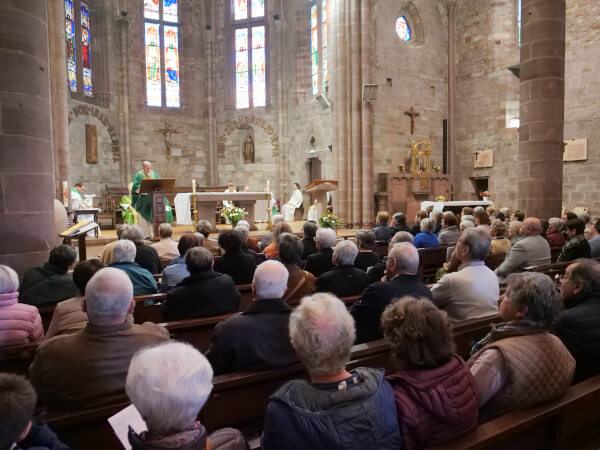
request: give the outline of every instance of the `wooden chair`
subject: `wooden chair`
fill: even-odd
[[[419,265],[418,275],[424,283],[428,283],[435,282],[435,277],[436,273],[443,265],[446,261],[447,246],[437,246],[439,247],[419,248],[418,251],[420,260]]]
[[[388,241],[375,241],[373,251],[379,254],[382,258],[386,256],[387,256],[389,243]]]

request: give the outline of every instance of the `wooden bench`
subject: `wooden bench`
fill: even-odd
[[[379,254],[382,258],[386,256],[387,256],[388,252],[389,242],[387,241],[375,241],[373,251]]]
[[[435,277],[436,273],[443,265],[446,261],[446,254],[448,246],[437,246],[439,247],[419,248],[418,250],[420,262],[419,263],[418,276],[425,283],[435,282]]]
[[[597,406],[600,399],[600,374],[571,387],[563,398],[536,407],[509,413],[479,426],[472,432],[462,437],[439,446],[430,447],[430,450],[478,450],[482,449],[497,450],[538,450],[557,449],[596,448],[600,437],[600,410]],[[596,445],[592,447],[584,446],[594,440]]]

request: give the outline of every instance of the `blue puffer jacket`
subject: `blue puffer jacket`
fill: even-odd
[[[370,368],[358,368],[351,373],[362,382],[356,384],[348,383],[346,389],[338,390],[337,383],[317,387],[304,380],[294,380],[283,385],[271,398],[267,409],[261,447],[264,450],[330,450],[401,449],[401,438],[397,418],[392,386],[384,379],[384,374],[382,370]]]

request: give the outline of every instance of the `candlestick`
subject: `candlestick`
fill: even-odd
[[[63,204],[67,209],[69,205],[68,203],[69,195],[68,187],[68,183],[67,181],[63,181],[62,183],[63,199]]]
[[[196,184],[195,179],[192,179],[192,191],[195,196],[196,193]]]

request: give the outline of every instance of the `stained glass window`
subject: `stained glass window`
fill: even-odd
[[[264,0],[233,0],[234,31],[235,91],[235,103],[237,109],[266,106],[266,26],[264,22],[265,12]]]
[[[177,22],[178,20],[177,0],[163,0],[163,19],[168,22]]]
[[[517,20],[518,34],[518,45],[521,46],[522,30],[522,0],[518,0],[518,16]]]
[[[327,0],[318,0],[310,7],[311,48],[311,91],[313,95],[318,94],[319,90],[324,91],[328,80],[328,61],[327,57],[328,23]]]
[[[255,18],[264,17],[264,0],[252,0],[251,10],[252,14],[252,18]]]
[[[146,86],[147,104],[150,106],[162,106],[161,83],[160,45],[159,24],[149,23],[145,23],[145,40],[146,62]]]
[[[65,13],[66,35],[66,45],[67,67],[67,71],[69,87],[72,92],[77,92],[77,68],[76,61],[75,28],[75,24],[74,9],[72,0],[65,0]]]
[[[180,73],[181,75],[179,48],[178,5],[177,0],[144,0],[144,17],[154,20],[145,20],[145,37],[146,85],[146,102],[148,106],[155,106],[180,107]]]
[[[315,95],[318,93],[318,80],[319,76],[318,57],[318,30],[317,9],[317,5],[312,5],[311,8],[311,70],[312,90],[312,94]]]
[[[160,17],[159,12],[159,0],[144,0],[144,18],[154,20],[159,20]]]
[[[396,21],[395,28],[397,35],[404,41],[409,41],[411,38],[411,31],[407,21],[404,16],[400,16]]]
[[[91,38],[90,25],[89,8],[85,3],[81,3],[81,19],[82,63],[83,87],[83,95],[92,96],[92,77],[91,54]]]
[[[323,81],[323,86],[325,86],[328,80],[327,57],[327,48],[328,36],[327,31],[328,27],[327,4],[327,0],[322,0],[322,13],[321,17],[322,31],[322,59]]]
[[[248,18],[248,0],[233,0],[234,6],[234,20],[243,20]]]

